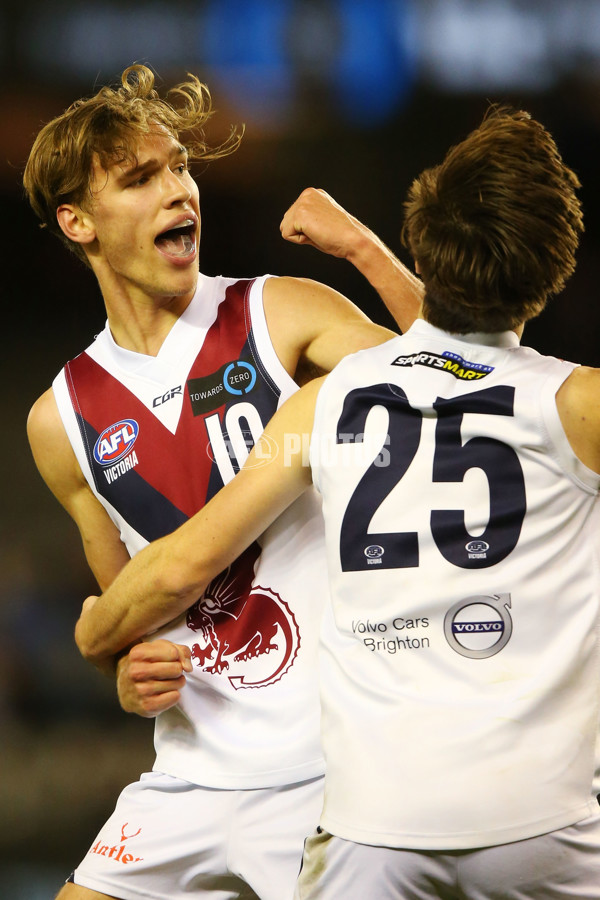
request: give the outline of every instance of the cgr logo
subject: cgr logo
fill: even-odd
[[[182,394],[182,385],[177,385],[179,386],[174,387],[167,391],[162,395],[158,396],[153,399],[152,404],[153,408],[163,405],[175,397]]]
[[[97,439],[93,452],[95,460],[102,466],[112,465],[120,460],[130,452],[139,432],[138,423],[132,419],[124,419],[106,428]]]

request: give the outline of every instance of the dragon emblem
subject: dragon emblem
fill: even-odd
[[[300,645],[299,629],[294,615],[286,602],[275,592],[268,588],[252,585],[255,564],[260,552],[260,546],[255,542],[237,560],[210,583],[203,596],[187,611],[186,622],[188,627],[199,635],[199,640],[192,647],[192,658],[205,673],[219,675],[226,671],[231,673],[228,677],[235,689],[264,687],[281,679],[293,664]],[[261,665],[252,666],[252,661],[260,661]],[[265,667],[265,659],[268,655],[270,664]]]

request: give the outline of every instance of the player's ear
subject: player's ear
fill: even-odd
[[[84,211],[78,206],[74,204],[65,203],[60,205],[57,210],[57,220],[61,229],[69,240],[78,243],[91,243],[96,237],[96,232],[92,216]]]

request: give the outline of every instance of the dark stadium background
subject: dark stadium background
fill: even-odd
[[[413,177],[478,124],[490,100],[526,107],[554,133],[565,158],[581,177],[586,226],[576,273],[561,298],[526,330],[525,341],[541,351],[600,366],[599,268],[600,2],[573,0],[569,3],[483,0],[219,0],[200,2],[43,2],[0,4],[0,191],[2,220],[1,469],[0,572],[0,895],[16,900],[48,899],[86,849],[113,805],[119,788],[152,764],[152,724],[119,711],[112,686],[77,657],[71,633],[82,598],[95,587],[84,565],[76,531],[43,484],[32,463],[25,435],[26,412],[66,360],[84,348],[105,322],[100,297],[91,274],[38,227],[23,197],[20,180],[29,147],[39,127],[77,98],[116,78],[132,61],[148,62],[167,86],[193,71],[209,84],[218,111],[208,138],[224,137],[231,123],[246,123],[246,135],[238,153],[199,172],[203,221],[201,268],[209,275],[297,274],[325,281],[348,295],[379,322],[391,324],[371,288],[345,263],[282,242],[278,225],[286,208],[307,185],[322,187],[377,232],[407,263],[398,241],[403,197]]]

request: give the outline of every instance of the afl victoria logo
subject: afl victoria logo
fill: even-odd
[[[484,540],[475,539],[468,542],[465,546],[465,548],[470,559],[477,559],[479,558],[484,559],[487,557],[487,551],[490,549],[490,545]]]
[[[510,594],[472,596],[461,600],[447,611],[444,621],[444,633],[449,644],[459,654],[468,658],[479,659],[490,657],[500,652],[510,639],[512,632],[512,621],[509,610],[511,605]]]
[[[383,565],[382,560],[385,550],[381,545],[375,544],[366,546],[363,552],[366,558],[366,562],[368,566]]]
[[[364,555],[368,558],[372,559],[376,559],[382,557],[384,553],[384,548],[379,545],[368,545],[364,551]]]
[[[138,423],[132,419],[124,419],[106,428],[97,439],[93,452],[95,460],[101,465],[106,466],[112,465],[120,460],[128,454],[132,448],[139,433]]]

